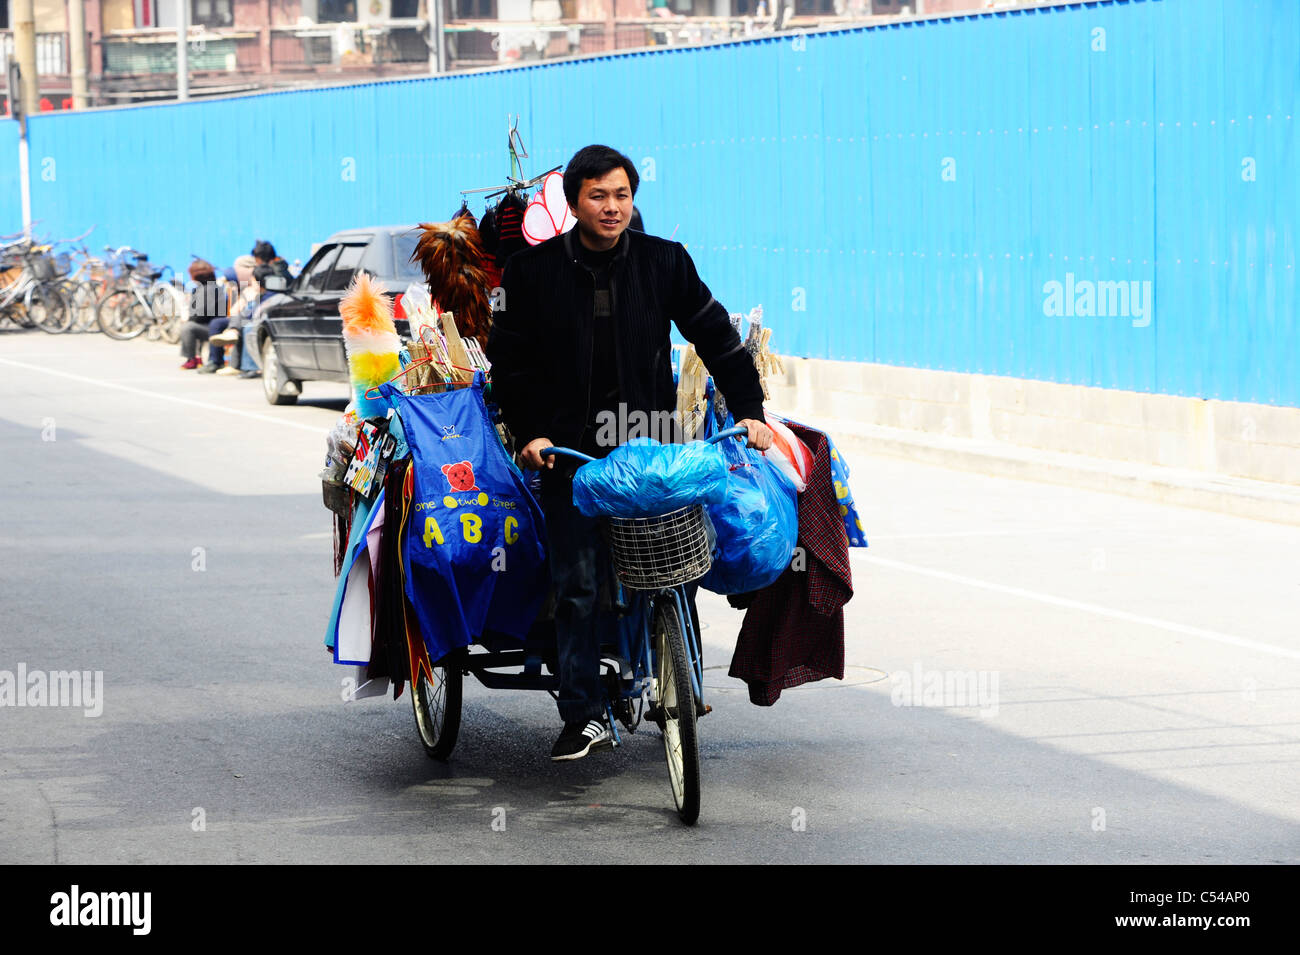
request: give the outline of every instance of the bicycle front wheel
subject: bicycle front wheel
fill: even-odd
[[[99,327],[108,337],[118,340],[127,340],[135,338],[142,334],[151,323],[151,316],[130,290],[119,289],[106,297],[99,303],[97,311]]]
[[[411,682],[411,696],[417,728],[423,747],[430,758],[447,761],[456,743],[460,726],[463,685],[463,673],[453,662],[451,666],[432,666],[432,683],[422,671]]]
[[[66,332],[71,324],[72,315],[68,304],[58,288],[51,284],[38,284],[29,290],[26,297],[27,314],[44,332],[55,334]]]
[[[662,724],[664,746],[674,800],[680,819],[688,825],[695,824],[700,811],[701,791],[696,709],[691,677],[691,669],[686,649],[682,621],[676,604],[668,600],[656,601],[653,619],[653,635],[657,658],[657,705]]]
[[[90,281],[72,282],[72,291],[69,297],[70,307],[73,314],[73,321],[72,330],[78,332],[98,331],[97,314],[98,286]]]

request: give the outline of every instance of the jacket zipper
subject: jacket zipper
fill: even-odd
[[[591,312],[587,317],[588,345],[588,371],[585,384],[586,398],[585,409],[580,432],[579,445],[583,443],[589,426],[590,416],[592,380],[594,369],[595,280],[593,276],[580,259],[578,263],[580,269],[591,278],[593,292]]]

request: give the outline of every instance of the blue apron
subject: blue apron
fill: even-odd
[[[413,489],[401,554],[406,566],[406,592],[432,661],[469,644],[487,629],[523,639],[533,622],[549,586],[543,516],[499,440],[483,399],[484,378],[480,372],[470,386],[443,393],[408,396],[387,385],[380,389],[396,408],[412,455]]]

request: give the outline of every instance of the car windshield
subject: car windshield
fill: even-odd
[[[418,262],[412,262],[411,258],[420,235],[419,230],[413,230],[409,232],[400,233],[393,236],[394,248],[394,262],[397,278],[403,279],[424,280],[424,274]]]

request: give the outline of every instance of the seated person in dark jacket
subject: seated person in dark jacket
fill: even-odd
[[[196,258],[189,266],[189,275],[195,285],[189,292],[189,319],[181,326],[180,333],[181,352],[185,362],[180,366],[184,369],[195,369],[201,364],[198,354],[200,343],[208,341],[210,334],[209,325],[215,318],[226,318],[226,307],[224,287],[216,281],[215,270],[211,263]]]
[[[271,266],[272,274],[283,278],[287,281],[291,281],[292,277],[287,262],[282,258],[278,256],[274,247],[270,242],[263,240],[257,240],[251,252],[258,264]]]
[[[739,423],[748,429],[750,446],[765,450],[773,439],[764,422],[759,376],[725,310],[700,279],[683,245],[628,229],[639,177],[630,159],[605,146],[588,146],[574,155],[564,174],[565,195],[578,223],[571,231],[513,255],[506,263],[502,279],[504,309],[495,315],[487,352],[492,365],[493,391],[527,468],[543,469],[541,503],[546,519],[554,593],[560,687],[558,702],[564,729],[551,752],[554,760],[577,759],[608,738],[599,673],[601,635],[609,623],[597,609],[599,522],[583,516],[572,504],[572,464],[542,457],[539,450],[552,445],[577,448],[599,457],[610,451],[608,421],[659,420],[675,411],[676,393],[671,367],[670,327],[673,322],[698,351]]]

